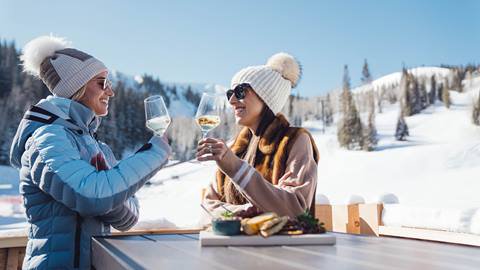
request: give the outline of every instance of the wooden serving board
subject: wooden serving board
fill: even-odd
[[[321,234],[287,235],[275,235],[265,238],[259,235],[249,236],[245,235],[227,236],[217,235],[209,231],[201,231],[199,238],[201,246],[263,246],[286,245],[334,245],[336,242],[336,237],[332,234],[329,233]]]

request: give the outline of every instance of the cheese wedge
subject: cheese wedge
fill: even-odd
[[[242,228],[245,234],[249,235],[253,235],[258,233],[262,224],[267,221],[273,219],[277,217],[278,216],[274,213],[268,212],[270,213],[265,213],[258,216],[252,217],[254,218],[246,219],[242,220]]]
[[[241,220],[241,226],[244,233],[248,235],[254,235],[258,233],[258,228],[254,227],[256,226],[251,226],[246,223],[250,220],[250,218],[246,218]]]
[[[268,212],[254,217],[247,221],[247,224],[252,226],[253,225],[259,227],[262,223],[272,219],[278,217],[277,214],[276,214],[272,212]]]
[[[284,217],[280,217],[281,221],[270,228],[266,230],[260,230],[260,234],[264,237],[268,237],[280,231],[287,222],[289,217],[285,216]]]
[[[262,223],[260,227],[260,230],[266,230],[272,227],[280,222],[281,222],[282,219],[279,217],[275,217],[277,218],[274,218]]]

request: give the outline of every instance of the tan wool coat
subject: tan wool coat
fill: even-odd
[[[234,212],[245,209],[253,205],[263,211],[271,211],[281,215],[287,215],[293,218],[309,209],[313,214],[317,179],[317,166],[319,158],[319,154],[313,139],[308,131],[302,128],[291,127],[287,120],[282,114],[278,114],[266,127],[261,134],[253,134],[246,126],[237,136],[231,148],[234,153],[243,160],[242,164],[233,175],[226,175],[221,170],[217,170],[216,179],[209,186],[205,194],[204,203],[215,215],[225,211],[224,207]],[[291,176],[286,179],[281,179],[286,172],[292,172]]]

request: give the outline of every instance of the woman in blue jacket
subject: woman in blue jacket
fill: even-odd
[[[88,54],[68,46],[64,39],[50,36],[42,36],[31,41],[25,46],[21,57],[25,71],[41,79],[53,94],[29,109],[20,123],[11,147],[10,157],[12,165],[20,169],[20,192],[23,197],[29,227],[26,254],[22,269],[90,269],[90,240],[93,235],[104,235],[110,233],[110,226],[120,230],[128,230],[138,221],[138,202],[134,196],[135,192],[166,163],[171,150],[165,139],[155,136],[135,154],[121,161],[116,160],[110,148],[105,144],[97,141],[94,135],[99,123],[99,117],[107,115],[109,99],[115,95],[107,78],[108,70],[102,62]]]

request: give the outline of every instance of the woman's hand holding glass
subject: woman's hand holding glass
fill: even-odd
[[[232,175],[241,167],[242,160],[236,156],[226,144],[223,140],[219,139],[211,138],[204,138],[198,143],[196,156],[198,161],[205,161],[214,160],[223,172],[224,172],[228,175]]]
[[[230,148],[226,145],[224,141],[220,139],[210,138],[204,138],[199,141],[197,148],[197,152],[196,156],[198,161],[207,161],[212,160],[219,161],[223,159],[228,152],[231,152]]]

